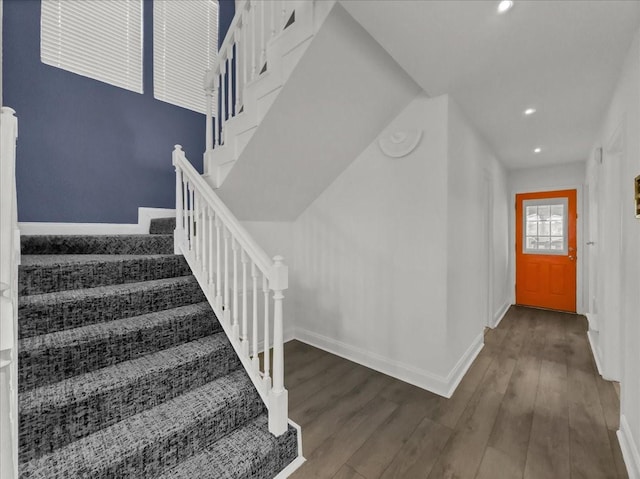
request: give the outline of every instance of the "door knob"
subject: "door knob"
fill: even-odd
[[[570,254],[569,259],[572,261],[576,260],[575,259],[575,257],[571,255]]]

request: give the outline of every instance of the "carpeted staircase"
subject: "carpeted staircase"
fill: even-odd
[[[297,456],[297,437],[293,428],[277,439],[268,432],[266,410],[183,257],[173,254],[173,219],[152,220],[150,235],[120,236],[23,236],[19,288],[19,334],[20,478],[64,479],[79,478],[103,479],[136,478],[273,478]]]

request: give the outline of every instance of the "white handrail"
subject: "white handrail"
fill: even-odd
[[[174,233],[175,253],[184,255],[228,337],[269,411],[269,431],[278,436],[286,432],[288,417],[288,394],[284,386],[283,308],[284,292],[288,287],[288,269],[280,255],[272,260],[250,235],[187,159],[180,145],[176,145],[172,155],[172,160],[176,173],[176,227]],[[253,288],[247,288],[247,267],[251,272]],[[248,296],[252,297],[252,320],[249,321]],[[261,274],[263,290],[258,290],[258,278]],[[259,353],[261,348],[263,353],[262,368]],[[272,346],[272,363],[268,358]],[[258,301],[258,295],[263,296],[263,301]],[[260,315],[264,321],[257,321]],[[257,347],[262,340],[262,348]],[[270,301],[269,292],[273,293]]]
[[[15,172],[15,158],[18,127],[15,111],[7,107],[3,107],[0,116],[0,479],[13,479],[18,477],[18,413],[17,358],[18,352],[17,335],[18,266],[20,262],[20,239],[17,220],[17,202]]]
[[[235,217],[228,208],[187,159],[180,145],[176,145],[174,152],[174,166],[179,166],[186,180],[198,190],[205,199],[213,208],[220,219],[230,231],[231,235],[238,241],[243,249],[248,252],[252,259],[263,273],[268,273],[272,265],[272,261],[266,252],[255,241],[242,225]]]

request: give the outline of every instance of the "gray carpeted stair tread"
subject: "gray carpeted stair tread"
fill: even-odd
[[[277,438],[268,432],[268,415],[264,413],[223,437],[202,452],[171,468],[155,479],[242,479],[246,478],[259,479],[272,479],[297,457],[297,439],[295,430],[291,425],[286,433]]]
[[[183,394],[240,368],[241,364],[225,334],[219,333],[194,341],[42,387],[19,393],[20,421],[20,446],[21,462],[40,456],[66,444]],[[247,375],[242,368],[241,373]]]
[[[152,234],[173,234],[176,226],[176,220],[175,216],[173,217],[161,218],[157,218],[151,219],[149,233]]]
[[[88,255],[22,255],[19,271],[19,295],[26,295],[40,294],[59,291],[87,288],[140,281],[160,279],[189,275],[190,270],[186,261],[181,255],[166,254],[160,255]]]
[[[142,234],[140,235],[47,235],[21,236],[21,252],[26,255],[31,254],[172,254],[174,250],[173,234],[158,234],[154,235]]]
[[[87,236],[26,236],[21,238],[22,258],[19,280],[19,436],[20,479],[115,478],[193,478],[217,477],[272,478],[297,456],[296,431],[291,428],[278,439],[268,432],[266,409],[184,258],[173,254],[173,233],[175,218],[152,219],[149,235]]]
[[[150,478],[206,448],[218,439],[264,411],[264,407],[245,371],[237,371],[153,408],[131,417],[70,444],[38,459],[21,464],[21,478],[64,479],[75,477],[90,477],[94,479],[121,478]]]
[[[205,301],[205,297],[193,275],[180,277],[75,290],[19,297],[19,334],[21,338],[79,327],[89,324],[124,318],[184,305]]]
[[[20,390],[26,390],[36,386],[41,386],[118,363],[206,336],[222,330],[208,301],[194,304],[122,319],[25,338],[19,340],[19,380]]]

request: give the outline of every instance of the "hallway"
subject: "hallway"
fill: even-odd
[[[446,399],[297,341],[286,343],[285,383],[289,391],[290,417],[303,427],[303,450],[307,462],[291,477],[334,479],[417,478],[483,478],[627,478],[616,434],[619,416],[619,398],[613,384],[602,379],[597,372],[586,336],[587,322],[582,316],[512,306],[499,326],[485,333],[485,346],[451,399]]]

